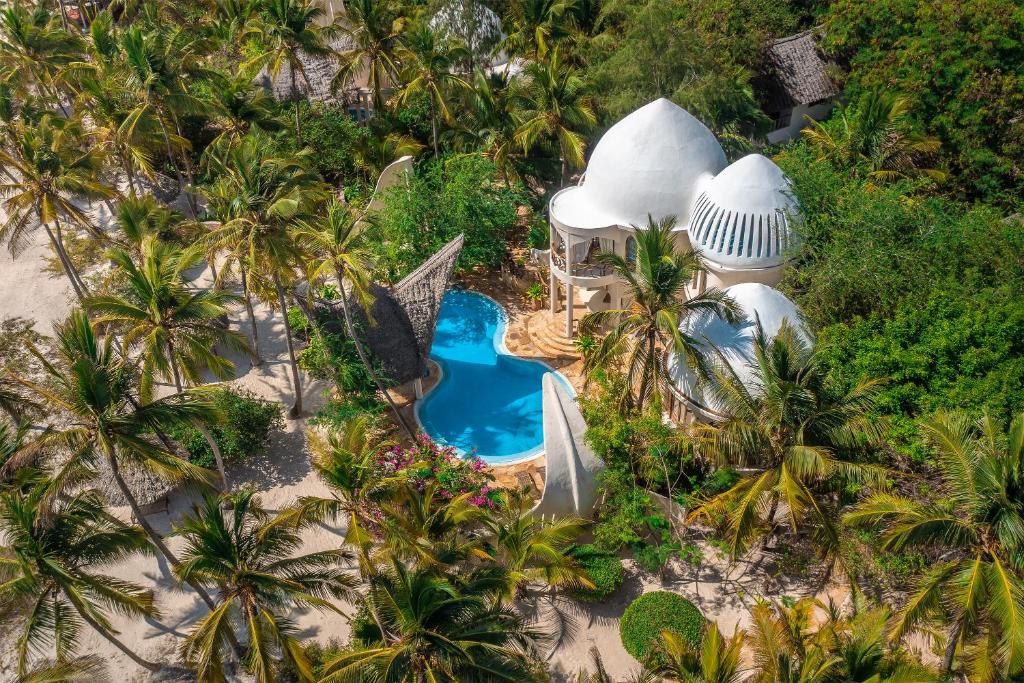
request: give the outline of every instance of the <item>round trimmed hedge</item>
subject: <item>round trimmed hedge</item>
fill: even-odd
[[[666,630],[674,632],[696,647],[700,646],[703,636],[705,618],[696,606],[681,596],[667,591],[657,591],[644,594],[632,602],[626,609],[620,622],[620,637],[625,649],[636,659],[642,661],[650,654],[659,640],[661,632]]]
[[[569,553],[586,573],[588,577],[594,584],[594,588],[576,588],[571,591],[573,596],[584,602],[599,602],[608,598],[620,588],[624,579],[624,572],[620,559],[613,553],[603,550],[592,544],[576,546]]]

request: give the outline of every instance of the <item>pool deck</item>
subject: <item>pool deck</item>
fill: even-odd
[[[486,294],[500,303],[508,315],[508,325],[505,336],[505,344],[509,352],[521,357],[540,360],[562,373],[576,390],[580,391],[583,385],[582,360],[570,341],[561,334],[564,324],[564,312],[552,318],[546,307],[536,311],[526,299],[522,291],[533,281],[520,282],[512,278],[504,279],[494,274],[473,274],[459,278],[456,284],[470,290]],[[499,486],[514,488],[527,487],[538,498],[543,487],[546,460],[542,455],[530,460],[504,465],[494,465],[491,469]],[[415,402],[415,388],[413,382],[391,390],[391,395],[410,424],[416,424],[412,409]],[[431,360],[429,377],[423,382],[424,393],[438,383],[439,369]]]

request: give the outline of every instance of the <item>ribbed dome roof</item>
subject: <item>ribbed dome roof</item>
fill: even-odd
[[[754,389],[754,374],[750,366],[754,359],[754,340],[758,320],[768,338],[776,337],[785,320],[795,327],[802,339],[810,345],[811,341],[796,305],[778,290],[759,283],[741,283],[723,290],[735,301],[743,317],[735,324],[729,324],[709,310],[688,320],[681,329],[694,338],[703,340],[710,359],[725,360],[748,389]],[[720,407],[712,396],[705,397],[685,359],[670,352],[668,360],[668,370],[673,381],[681,393],[716,412],[721,412]],[[715,346],[721,353],[721,359],[714,350]]]
[[[728,268],[747,269],[777,266],[784,262],[786,253],[794,244],[795,235],[791,232],[791,222],[799,218],[799,207],[792,194],[789,180],[775,163],[760,154],[751,154],[733,163],[704,186],[691,214],[689,228],[691,243],[707,259]]]
[[[605,133],[594,148],[581,186],[572,190],[573,195],[553,204],[552,208],[561,222],[575,227],[574,215],[581,212],[581,227],[592,227],[595,223],[647,226],[649,214],[658,219],[674,214],[679,229],[685,229],[698,184],[723,169],[726,164],[724,152],[713,134],[702,123],[676,104],[663,98],[643,106],[614,125]],[[599,222],[594,214],[604,217]]]

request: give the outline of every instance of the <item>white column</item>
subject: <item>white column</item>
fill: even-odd
[[[417,377],[414,383],[415,391],[415,395],[416,399],[423,399],[423,386],[421,378]]]
[[[558,279],[554,271],[554,263],[552,259],[549,265],[549,302],[550,312],[553,317],[557,313],[558,301]]]
[[[573,252],[572,237],[571,233],[566,233],[565,238],[566,249],[565,256],[565,260],[566,266],[565,271],[567,276],[566,285],[566,319],[565,336],[571,339],[573,336],[573,325],[574,288],[572,283],[573,261],[572,263]]]

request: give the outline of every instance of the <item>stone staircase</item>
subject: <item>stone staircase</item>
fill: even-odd
[[[553,318],[549,311],[539,311],[527,319],[526,324],[527,333],[531,344],[542,357],[551,358],[567,358],[575,359],[579,357],[572,340],[564,337],[564,313],[556,314]]]

